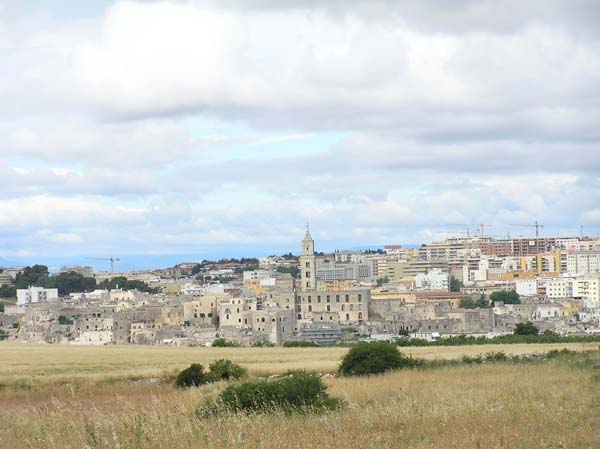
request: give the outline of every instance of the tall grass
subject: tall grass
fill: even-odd
[[[524,365],[507,363],[449,366],[431,370],[411,370],[367,378],[337,378],[328,380],[330,394],[346,401],[347,406],[341,410],[319,415],[298,416],[281,413],[267,415],[233,414],[198,420],[194,412],[199,404],[216,395],[225,386],[221,384],[181,391],[171,386],[117,383],[113,385],[50,386],[42,392],[6,389],[0,392],[0,448],[152,448],[161,449],[206,448],[393,448],[401,447],[446,449],[500,448],[597,448],[600,423],[600,385],[590,369],[575,369],[558,358],[548,362]]]

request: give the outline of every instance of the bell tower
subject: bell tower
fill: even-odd
[[[316,258],[314,252],[314,241],[311,236],[309,229],[308,222],[307,227],[306,234],[302,242],[302,250],[300,258],[301,284],[301,290],[312,290],[316,289]]]

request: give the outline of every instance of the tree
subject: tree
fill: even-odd
[[[15,280],[15,284],[16,288],[21,289],[25,289],[31,286],[48,287],[49,274],[48,267],[44,265],[37,265],[29,266],[24,268],[23,272],[17,274]]]
[[[340,365],[339,370],[340,374],[348,376],[378,374],[391,370],[409,367],[417,365],[418,361],[403,356],[398,350],[396,346],[389,343],[381,342],[362,342],[353,346],[343,359]]]
[[[461,281],[453,276],[451,276],[450,279],[450,285],[449,283],[450,292],[460,292],[462,288],[463,285]]]
[[[389,282],[389,278],[387,277],[381,277],[383,278],[378,278],[376,282],[377,282],[377,287],[381,287],[382,285],[387,283]]]
[[[93,291],[96,287],[96,279],[89,277],[85,277],[78,273],[72,271],[70,272],[64,272],[50,278],[49,277],[48,285],[58,289],[59,295],[68,295],[72,293]]]
[[[300,269],[296,266],[284,267],[285,266],[281,266],[277,267],[276,271],[280,273],[289,273],[295,279],[299,277],[300,273]]]
[[[71,325],[73,324],[73,320],[69,319],[65,316],[64,315],[60,315],[57,320],[59,325]]]
[[[517,323],[515,329],[514,334],[517,335],[538,335],[539,331],[537,327],[533,326],[535,325],[529,321],[528,322],[522,323]]]
[[[16,296],[16,288],[5,284],[1,286],[0,287],[0,298],[15,298]]]
[[[519,294],[515,291],[511,291],[501,290],[503,291],[493,292],[490,296],[490,300],[493,302],[497,301],[501,301],[505,304],[519,304],[521,303]]]
[[[118,288],[124,290],[137,290],[142,292],[157,293],[158,289],[150,288],[145,282],[138,280],[129,280],[123,276],[118,276],[102,281],[97,287],[110,290],[114,290]]]
[[[483,308],[488,308],[490,304],[488,300],[485,297],[485,295],[481,295],[478,299],[474,300],[473,298],[464,298],[460,300],[460,308],[470,309]]]
[[[229,380],[233,379],[236,380],[242,378],[246,373],[246,369],[239,365],[232,362],[232,361],[225,359],[221,359],[215,361],[209,365],[209,369],[208,378],[211,382],[215,382],[225,380]]]
[[[191,273],[192,275],[196,275],[202,271],[203,270],[203,266],[201,264],[197,264],[192,268]]]
[[[459,303],[460,308],[467,309],[475,309],[476,307],[476,302],[471,298],[462,298],[460,301],[460,305]]]
[[[177,376],[175,382],[176,386],[183,388],[195,386],[199,386],[207,382],[207,376],[204,372],[203,366],[199,364],[193,364],[187,368],[181,371]]]

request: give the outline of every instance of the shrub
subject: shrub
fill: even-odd
[[[255,347],[273,347],[276,346],[272,343],[264,341],[257,341],[250,346]]]
[[[521,304],[520,296],[517,292],[513,291],[509,291],[501,290],[503,291],[492,292],[489,299],[493,302],[497,301],[501,301],[505,304]]]
[[[462,358],[462,363],[467,364],[479,364],[483,363],[483,360],[481,356],[480,355],[472,357],[470,356],[464,355]]]
[[[309,341],[287,341],[283,343],[283,347],[319,347],[319,345],[313,342]]]
[[[514,334],[517,335],[525,336],[532,335],[538,335],[539,331],[537,327],[535,327],[530,321],[523,323],[517,323],[515,329]]]
[[[504,352],[500,351],[498,352],[489,352],[485,354],[485,361],[488,362],[500,362],[507,361],[511,358],[504,353]]]
[[[339,368],[340,375],[362,375],[379,374],[389,370],[413,367],[421,364],[420,361],[402,356],[395,345],[383,342],[363,342],[353,346],[343,359]]]
[[[214,347],[241,347],[240,343],[225,340],[224,338],[218,338],[213,341],[213,342],[211,346]]]
[[[209,372],[207,377],[210,382],[214,382],[224,380],[239,379],[243,377],[246,373],[246,369],[237,364],[236,364],[229,360],[223,359],[214,362],[209,365]]]
[[[207,382],[208,380],[207,376],[204,372],[203,366],[199,364],[193,364],[187,368],[181,371],[177,376],[175,382],[176,386],[184,388],[186,387],[199,386]]]
[[[326,393],[327,387],[317,374],[300,371],[292,371],[282,378],[272,381],[264,380],[252,381],[231,385],[221,392],[216,402],[210,403],[199,410],[198,414],[201,418],[221,412],[257,412],[282,411],[286,412],[301,411],[315,411],[321,409],[332,409],[338,407],[341,403],[336,399],[331,397]]]

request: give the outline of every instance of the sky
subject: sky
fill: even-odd
[[[467,224],[486,223],[486,235],[534,236],[534,228],[511,225],[543,222],[542,235],[571,235],[600,233],[600,4],[593,0],[363,0],[96,1],[63,0],[0,0],[0,264],[51,260],[57,264],[113,255],[131,268],[165,264],[178,260],[297,252],[308,221],[318,250],[427,242],[466,232]]]

